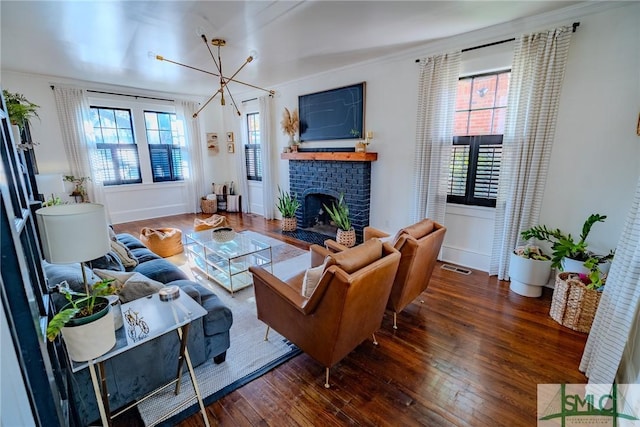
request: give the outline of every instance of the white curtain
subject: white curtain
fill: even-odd
[[[243,118],[241,128],[242,135],[236,138],[236,165],[238,172],[237,177],[239,181],[237,186],[239,191],[235,194],[242,194],[242,211],[246,213],[251,213],[251,200],[249,188],[249,182],[247,178],[246,155],[244,145],[245,138],[244,135],[248,135],[247,123],[245,111],[243,112],[242,117]]]
[[[91,181],[84,186],[91,202],[105,204],[102,180],[102,176],[95,172],[91,165],[91,159],[97,156],[96,144],[90,119],[90,108],[85,90],[80,88],[60,86],[55,85],[54,96],[63,139],[63,143],[71,174],[76,177],[90,177]]]
[[[612,384],[614,380],[620,364],[625,347],[633,327],[638,321],[638,311],[640,299],[640,181],[638,181],[635,197],[625,223],[608,276],[603,294],[591,328],[580,365],[580,369],[589,379],[589,384]]]
[[[426,217],[430,218],[442,224],[445,216],[450,155],[453,136],[453,127],[457,86],[459,75],[461,53],[458,51],[421,60],[419,82],[415,161],[414,202],[413,221],[416,222]]]
[[[204,181],[204,143],[201,139],[200,122],[199,115],[196,119],[192,117],[194,112],[198,110],[198,103],[186,100],[178,100],[176,103],[176,112],[178,120],[183,120],[187,146],[186,149],[187,153],[186,164],[188,164],[189,172],[185,179],[187,187],[188,205],[192,212],[199,212],[200,208],[200,198],[206,195],[207,191]]]
[[[273,130],[273,103],[271,95],[266,95],[258,98],[259,105],[261,154],[262,168],[262,178],[264,219],[274,219],[274,209],[275,203],[273,190],[273,151],[275,144],[273,143],[274,139]]]
[[[495,216],[494,241],[490,263],[489,274],[498,276],[500,280],[508,278],[509,255],[518,242],[520,231],[536,225],[538,221],[555,130],[559,100],[573,27],[564,27],[544,32],[521,36],[516,43],[512,68],[503,141],[503,150]]]

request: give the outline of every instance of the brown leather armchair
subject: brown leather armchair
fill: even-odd
[[[258,318],[267,324],[267,340],[269,327],[273,328],[326,368],[325,387],[329,388],[329,369],[342,359],[369,336],[373,336],[376,345],[374,332],[380,328],[387,301],[400,259],[400,253],[389,244],[375,239],[337,254],[316,245],[310,246],[312,268],[326,263],[317,286],[308,298],[302,295],[302,287],[305,271],[283,282],[262,268],[253,266],[249,270],[253,275]]]
[[[417,223],[399,230],[390,242],[401,254],[401,260],[387,305],[387,308],[393,311],[393,328],[397,330],[397,313],[400,312],[427,288],[446,232],[447,228],[429,219],[425,219]],[[364,241],[374,238],[388,238],[390,235],[372,227],[364,227]],[[331,240],[326,240],[325,244],[330,251],[341,251],[347,248]]]

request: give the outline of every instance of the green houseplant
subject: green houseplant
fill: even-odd
[[[37,113],[37,109],[40,108],[39,105],[33,103],[26,99],[25,95],[18,93],[11,93],[6,90],[3,90],[3,94],[6,104],[10,121],[12,125],[16,125],[21,129],[24,127],[25,123],[30,123],[30,120],[34,117],[39,117]]]
[[[278,188],[279,194],[277,204],[276,206],[283,218],[282,223],[282,231],[296,231],[297,225],[295,214],[297,210],[301,205],[294,194],[293,196],[288,192],[283,192],[279,186]]]
[[[323,204],[323,205],[331,219],[338,228],[336,238],[337,242],[345,246],[350,247],[355,246],[355,231],[352,226],[349,216],[349,209],[344,199],[344,195],[342,192],[339,197],[337,206],[334,202],[331,208]]]
[[[90,286],[85,285],[85,293],[76,292],[65,286],[58,286],[59,290],[64,296],[68,302],[49,322],[46,332],[47,338],[51,341],[55,340],[58,335],[62,333],[71,359],[77,361],[84,361],[92,359],[103,354],[115,345],[115,338],[114,319],[107,296],[116,293],[115,287],[111,286],[112,279],[105,279]]]
[[[579,240],[575,240],[572,235],[564,232],[559,229],[550,229],[543,225],[535,226],[527,230],[522,231],[521,236],[524,240],[536,239],[540,241],[546,241],[551,243],[552,257],[552,267],[557,267],[564,271],[563,260],[566,258],[578,261],[583,263],[592,258],[596,260],[598,264],[611,260],[613,257],[613,251],[606,255],[597,255],[588,250],[588,245],[586,240],[593,226],[598,222],[604,222],[606,215],[595,214],[591,214],[586,220],[583,225]]]

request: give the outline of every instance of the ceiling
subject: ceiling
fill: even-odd
[[[216,77],[153,59],[155,55],[211,71],[216,69],[200,36],[225,39],[227,44],[222,50],[223,74],[229,76],[242,64],[251,51],[257,53],[256,58],[237,75],[237,79],[264,87],[414,48],[439,39],[564,8],[579,2],[561,1],[227,1],[4,1],[0,2],[1,26],[1,65],[4,69],[168,92],[205,95],[217,84]]]

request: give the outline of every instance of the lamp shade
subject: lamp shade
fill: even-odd
[[[69,204],[46,207],[37,210],[36,215],[45,259],[50,263],[59,264],[64,264],[89,261],[100,257],[111,251],[105,207],[99,204],[82,203],[80,204]]]

